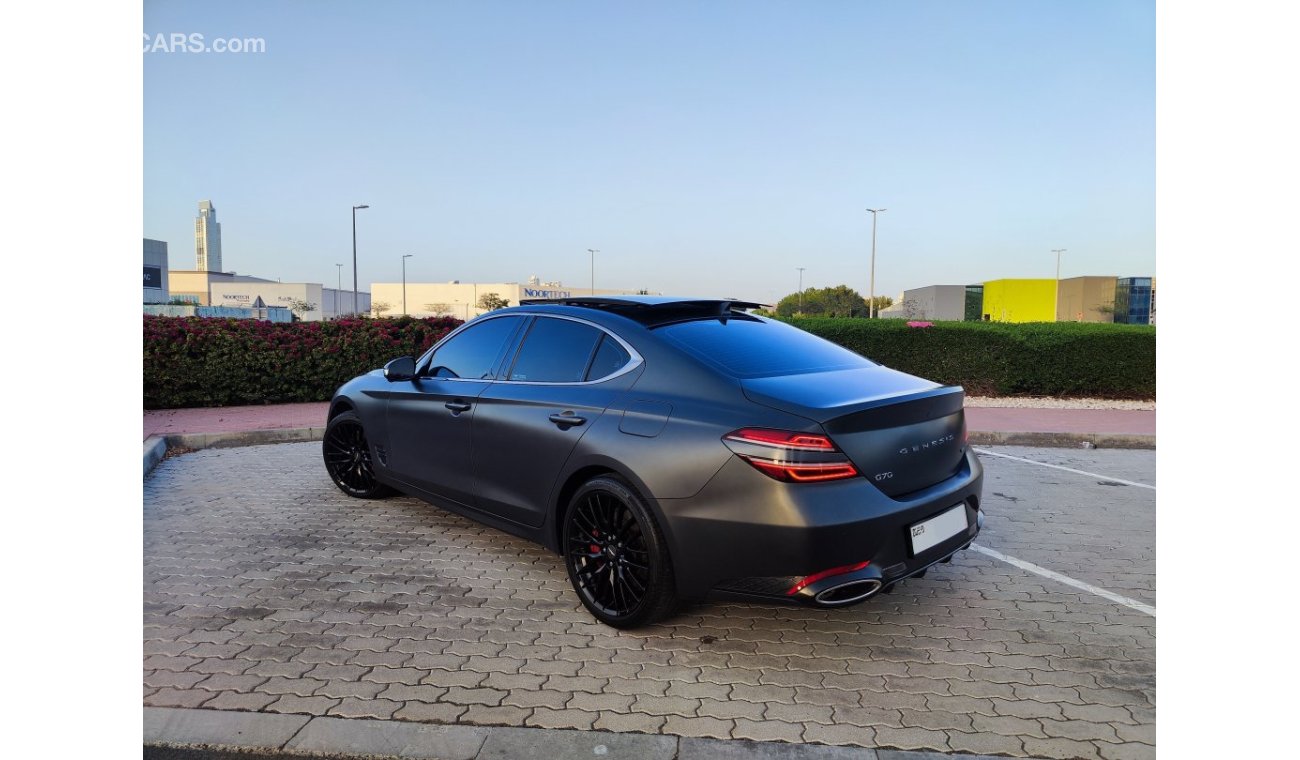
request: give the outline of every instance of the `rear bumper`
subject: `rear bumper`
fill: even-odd
[[[700,493],[689,499],[661,500],[680,595],[686,599],[727,598],[755,601],[838,606],[859,601],[859,593],[887,590],[899,581],[950,558],[977,536],[983,521],[980,506],[983,472],[975,454],[968,449],[957,472],[947,480],[903,497],[887,497],[865,478],[824,483],[786,484],[768,478],[737,458],[727,463]],[[965,508],[968,529],[913,555],[910,528],[959,504]],[[804,578],[834,568],[843,570],[789,593]],[[834,588],[850,583],[857,585],[831,592]]]

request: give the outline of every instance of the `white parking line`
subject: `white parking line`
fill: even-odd
[[[1052,464],[996,452],[975,448],[974,450],[979,454],[1014,460],[1082,475],[1097,478],[1108,481],[1152,490],[1156,490],[1155,486],[1103,475]]]
[[[973,543],[971,549],[990,557],[1007,563],[1027,571],[1101,597],[1156,618],[1156,608],[1101,588],[1069,577],[1042,567]]]

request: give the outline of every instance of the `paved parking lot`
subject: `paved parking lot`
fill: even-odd
[[[695,605],[655,628],[623,633],[595,623],[576,602],[558,556],[407,497],[369,503],[347,499],[334,488],[319,462],[319,443],[204,450],[164,461],[144,482],[144,704],[473,724],[577,728],[1059,758],[1151,758],[1155,757],[1155,490],[1154,451],[997,448],[984,456],[986,529],[977,543],[997,556],[972,551],[861,606],[834,611],[727,604]],[[1035,460],[1092,474],[1049,468],[1019,459]]]

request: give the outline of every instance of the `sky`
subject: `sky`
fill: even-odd
[[[801,266],[805,288],[846,284],[867,295],[871,260],[871,207],[879,208],[875,293],[894,296],[906,288],[1055,275],[1055,248],[1065,248],[1060,275],[1155,275],[1155,3],[1136,0],[973,2],[788,1],[612,3],[565,0],[385,2],[145,0],[145,33],[263,38],[264,53],[144,52],[144,236],[168,241],[171,269],[194,268],[193,222],[199,200],[212,199],[222,226],[224,269],[275,279],[335,284],[341,262],[345,288],[351,276],[351,206],[370,204],[356,214],[360,284],[400,281],[404,253],[409,281],[524,282],[530,275],[585,288],[591,281],[589,248],[596,248],[596,287],[774,301],[796,290]]]

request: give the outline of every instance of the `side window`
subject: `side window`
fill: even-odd
[[[602,340],[586,376],[586,380],[598,380],[613,374],[624,367],[631,359],[630,354],[612,337],[605,335]]]
[[[594,327],[569,320],[539,317],[526,335],[509,375],[509,380],[536,382],[579,382],[583,380],[594,350],[603,333]]]
[[[497,317],[468,327],[438,348],[432,357],[424,374],[433,377],[474,379],[492,379],[491,374],[507,343],[520,323],[520,317]]]

